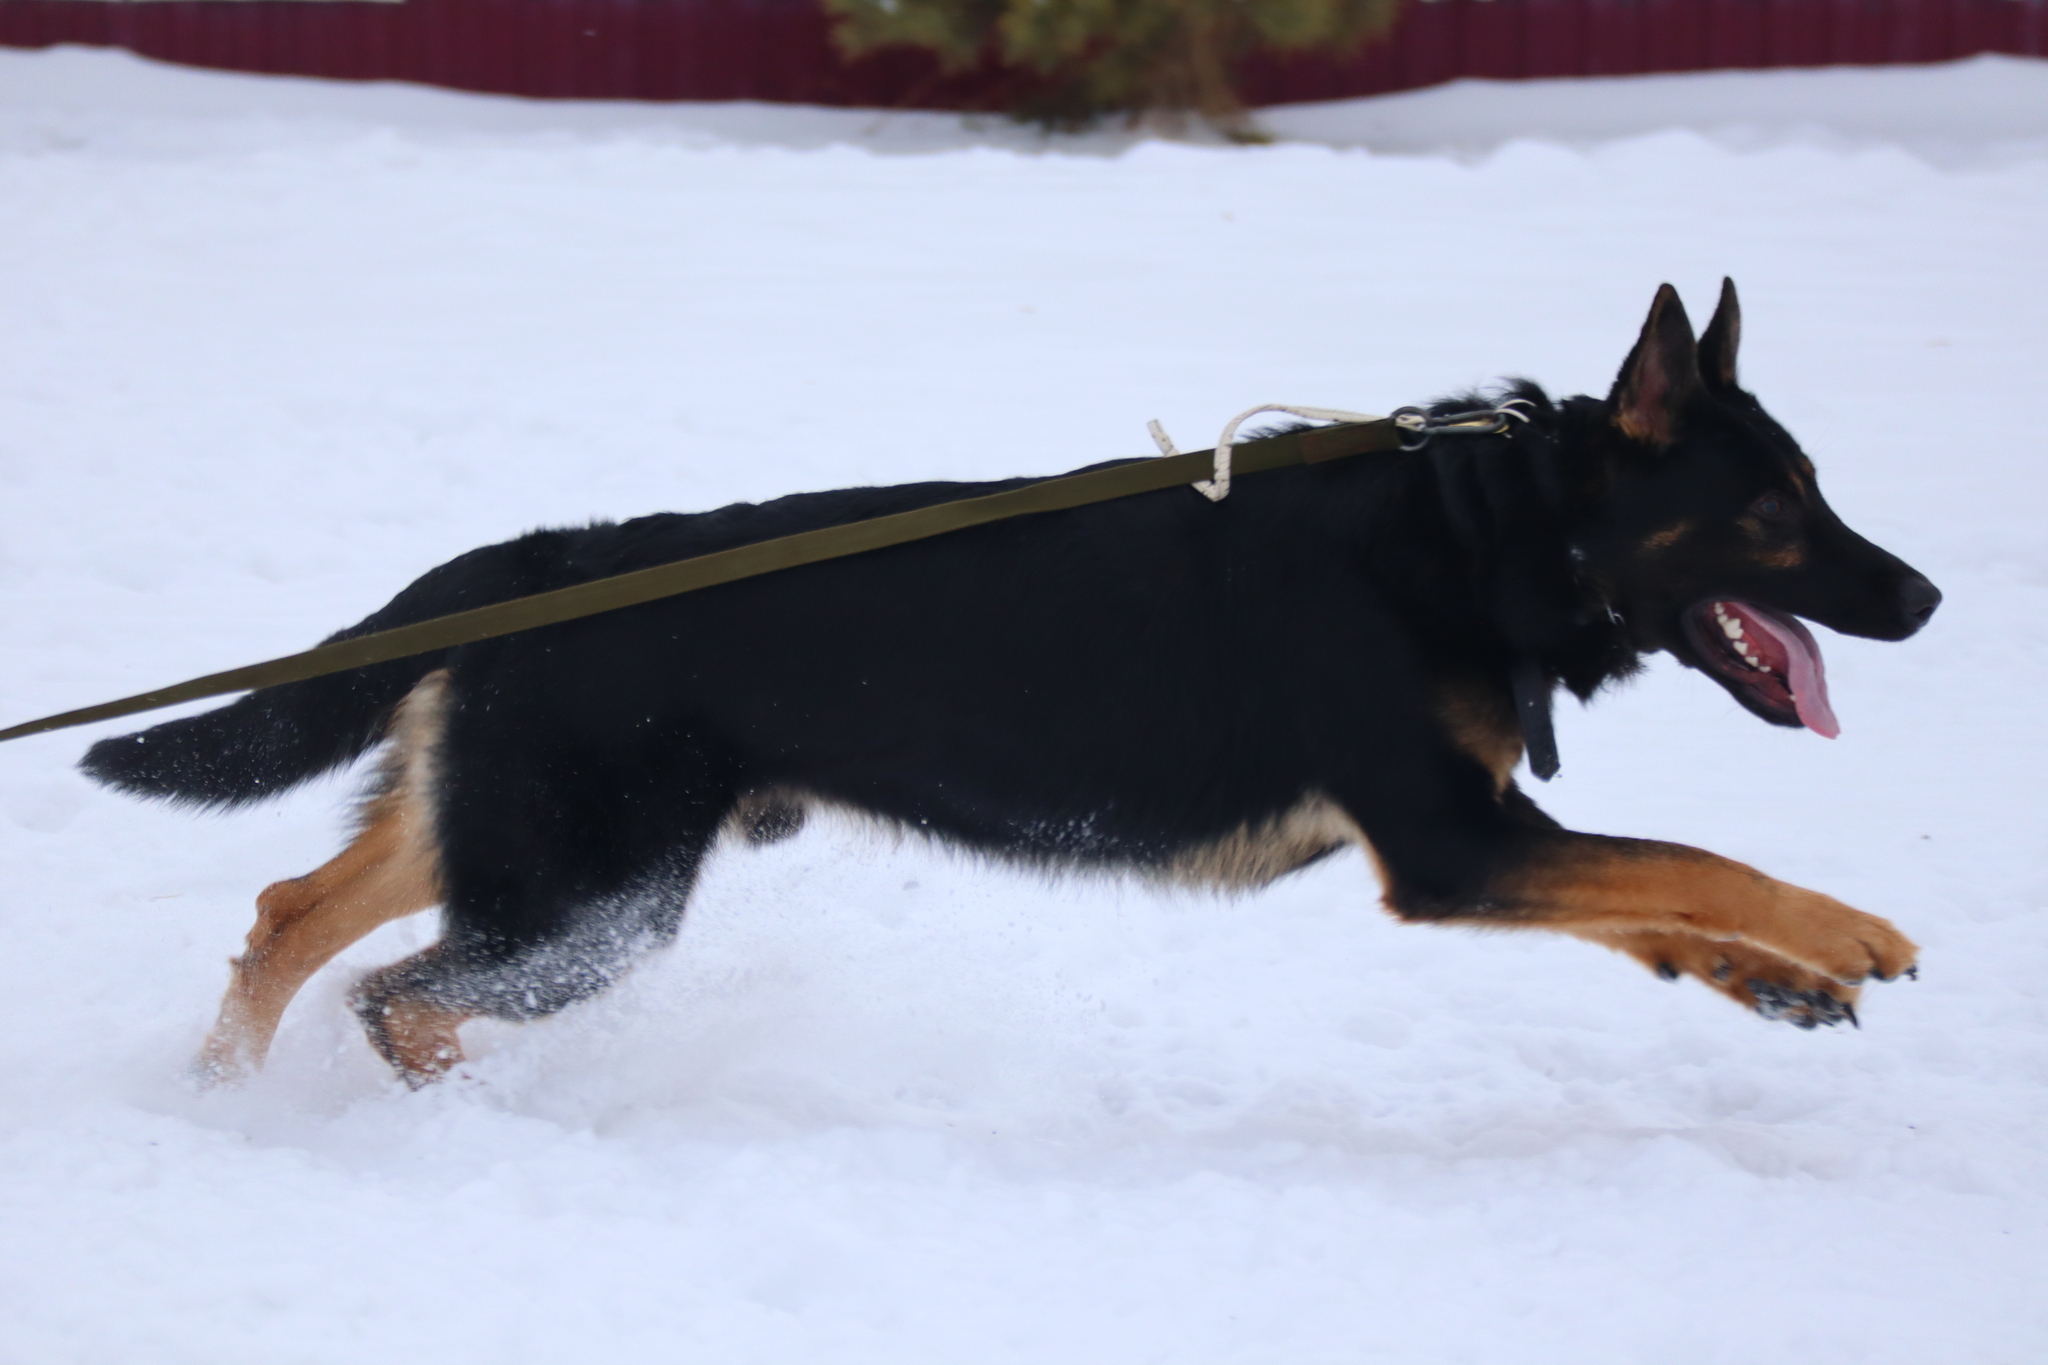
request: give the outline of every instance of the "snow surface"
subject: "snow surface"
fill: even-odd
[[[1893,917],[1924,945],[1924,980],[1870,991],[1863,1032],[1795,1033],[1573,941],[1399,927],[1378,911],[1367,865],[1348,855],[1242,901],[1035,879],[837,827],[716,863],[679,944],[606,998],[535,1026],[472,1026],[464,1079],[407,1094],[375,1063],[340,1004],[351,976],[427,942],[426,919],[386,929],[314,981],[287,1019],[270,1070],[242,1092],[195,1094],[182,1081],[260,887],[333,852],[345,782],[230,818],[198,818],[105,795],[69,769],[89,735],[42,736],[1,749],[0,1360],[15,1362],[1093,1361],[2034,1363],[2048,1354],[2048,928],[2040,699],[2048,640],[2048,456],[2037,394],[2048,359],[2048,154],[2027,149],[2048,114],[2048,66],[2011,61],[1897,73],[1890,124],[1826,123],[1846,73],[1613,81],[1583,90],[1570,126],[1530,87],[1522,126],[1565,141],[1511,140],[1513,91],[1475,87],[1300,114],[1332,141],[1400,123],[1399,156],[1299,143],[1240,151],[1110,138],[1050,145],[944,119],[808,110],[562,106],[181,72],[106,53],[0,54],[0,616],[11,650],[0,715],[11,721],[302,647],[454,552],[531,526],[854,483],[1056,470],[1144,449],[1148,416],[1193,444],[1264,399],[1380,410],[1511,371],[1567,391],[1604,389],[1660,279],[1703,312],[1723,271],[1744,287],[1747,379],[1815,453],[1838,508],[1948,591],[1934,627],[1905,646],[1824,637],[1844,738],[1771,730],[1675,667],[1560,721],[1564,775],[1541,797],[1574,826],[1695,842]],[[1690,95],[1748,81],[1757,136],[1663,129]]]

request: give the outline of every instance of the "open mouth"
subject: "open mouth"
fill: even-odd
[[[1707,668],[1761,714],[1783,725],[1801,724],[1826,738],[1836,737],[1841,730],[1828,700],[1824,667],[1816,641],[1804,625],[1791,615],[1735,599],[1709,599],[1688,610],[1683,618],[1688,637]]]

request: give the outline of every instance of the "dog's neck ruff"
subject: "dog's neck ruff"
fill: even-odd
[[[1530,423],[1532,403],[1526,398],[1512,398],[1490,407],[1440,415],[1418,406],[1400,407],[1388,418],[1343,410],[1276,403],[1257,405],[1231,418],[1215,443],[1212,479],[1191,485],[1214,503],[1223,501],[1231,491],[1231,455],[1237,434],[1243,422],[1262,413],[1277,412],[1320,422],[1391,422],[1404,433],[1401,449],[1406,452],[1420,451],[1438,436],[1486,436],[1503,434],[1516,422]],[[1548,782],[1561,770],[1552,715],[1554,684],[1534,654],[1525,652],[1517,658],[1509,676],[1515,711],[1530,772],[1539,780]],[[1157,418],[1148,422],[1148,431],[1163,456],[1174,457],[1181,453]]]

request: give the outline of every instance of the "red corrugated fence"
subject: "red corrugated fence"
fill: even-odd
[[[985,108],[1001,104],[1001,76],[991,71],[943,79],[916,53],[894,53],[849,64],[837,56],[816,0],[356,0],[0,0],[0,46],[32,48],[68,43],[119,47],[162,60],[223,69],[355,79],[398,79],[469,90],[547,97],[774,101],[914,108]],[[1245,68],[1241,87],[1254,105],[1415,89],[1464,76],[1515,78],[1740,68],[1929,62],[1986,52],[2043,55],[2048,0],[1414,0],[1394,33],[1352,58],[1261,60]]]

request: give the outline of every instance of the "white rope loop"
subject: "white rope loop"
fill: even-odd
[[[1234,417],[1224,428],[1215,445],[1212,480],[1196,482],[1192,486],[1212,501],[1221,502],[1230,493],[1232,473],[1231,456],[1237,432],[1243,422],[1261,413],[1279,412],[1319,422],[1360,423],[1386,420],[1377,416],[1343,410],[1273,403],[1256,406]],[[1163,455],[1174,456],[1180,453],[1157,419],[1148,422],[1148,430]]]
[[[1419,406],[1399,409],[1389,418],[1341,410],[1282,404],[1262,404],[1237,415],[1227,424],[1215,444],[1212,480],[1195,482],[1192,486],[1213,502],[1220,502],[1230,493],[1232,473],[1231,458],[1237,431],[1243,422],[1263,412],[1281,412],[1313,421],[1340,423],[1366,423],[1389,421],[1414,439],[1403,442],[1403,450],[1417,450],[1438,434],[1489,435],[1509,430],[1510,420],[1528,424],[1532,414],[1521,409],[1534,407],[1530,400],[1518,398],[1506,400],[1491,408],[1435,416]],[[1148,430],[1162,454],[1169,457],[1181,454],[1159,421],[1148,421]]]

